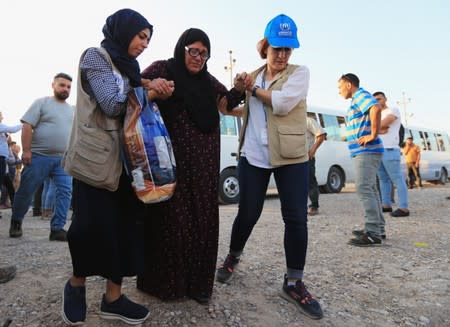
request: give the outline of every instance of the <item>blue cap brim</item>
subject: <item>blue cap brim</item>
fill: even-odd
[[[299,48],[300,46],[298,40],[289,38],[269,38],[267,39],[270,46],[275,47],[280,47],[295,48]]]

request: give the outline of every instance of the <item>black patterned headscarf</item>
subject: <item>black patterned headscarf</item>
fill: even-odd
[[[188,113],[191,119],[200,130],[205,133],[210,133],[216,131],[219,124],[219,117],[216,100],[216,90],[214,89],[211,76],[208,71],[206,61],[201,71],[195,74],[191,74],[186,67],[185,62],[185,56],[190,54],[186,53],[185,47],[199,41],[207,48],[209,54],[211,54],[210,40],[205,32],[196,28],[190,28],[181,35],[174,49],[174,57],[168,60],[168,65],[169,77],[175,81],[175,90],[172,97],[162,106],[172,107],[172,103],[178,103],[175,107],[183,107]]]
[[[108,17],[103,28],[104,39],[101,43],[101,46],[105,48],[109,54],[115,66],[130,79],[130,84],[134,87],[141,86],[140,68],[137,59],[128,55],[128,48],[130,43],[137,34],[145,28],[149,28],[152,35],[153,31],[153,27],[142,15],[135,11],[130,9],[121,9]]]

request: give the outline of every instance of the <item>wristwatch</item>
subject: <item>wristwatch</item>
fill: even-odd
[[[257,97],[256,92],[257,89],[260,88],[259,86],[255,85],[252,89],[252,95],[253,97]]]

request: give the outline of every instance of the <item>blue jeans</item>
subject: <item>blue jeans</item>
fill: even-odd
[[[287,267],[291,269],[303,271],[306,257],[308,239],[307,222],[308,172],[308,162],[296,164],[286,165],[271,169],[260,168],[250,165],[245,157],[240,157],[238,165],[238,174],[240,194],[239,209],[233,224],[230,246],[230,252],[238,253],[243,250],[248,239],[263,210],[263,206],[270,177],[273,171],[277,187],[281,204],[281,211],[285,227],[284,234],[284,244]]]
[[[50,223],[52,230],[62,230],[66,222],[68,209],[70,205],[72,189],[72,177],[66,174],[61,165],[61,156],[45,156],[32,153],[32,163],[24,167],[21,177],[21,182],[19,188],[16,193],[12,210],[12,220],[14,220],[22,222],[26,213],[28,210],[35,192],[48,176],[52,179],[56,187],[56,194],[55,211]]]
[[[365,227],[366,231],[376,235],[385,234],[385,221],[381,209],[381,205],[376,183],[376,175],[380,166],[382,154],[376,153],[362,153],[353,157],[355,168],[355,176],[356,192],[359,197],[364,209]]]
[[[400,162],[401,158],[400,149],[392,148],[386,148],[383,153],[381,165],[378,171],[378,176],[380,181],[381,199],[382,206],[390,207],[392,205],[391,200],[392,183],[396,186],[399,202],[399,208],[408,208],[408,194],[405,176],[401,169]]]
[[[41,199],[41,208],[47,210],[54,210],[56,199],[56,187],[53,181],[49,176],[44,182],[44,184]]]

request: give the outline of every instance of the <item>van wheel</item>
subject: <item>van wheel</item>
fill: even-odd
[[[327,179],[327,183],[323,186],[324,191],[327,193],[340,193],[345,184],[345,180],[344,176],[342,172],[339,168],[335,167],[331,167],[328,173]]]
[[[445,185],[448,181],[448,175],[447,171],[443,168],[441,168],[440,178],[439,180],[440,184]]]
[[[239,202],[239,186],[238,181],[237,172],[235,168],[228,168],[221,172],[220,176],[219,193],[219,202],[223,204],[231,204]]]

